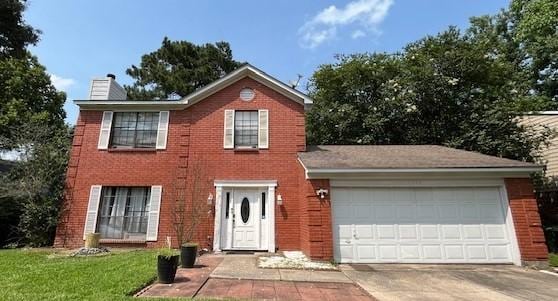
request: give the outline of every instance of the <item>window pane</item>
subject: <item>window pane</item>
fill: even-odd
[[[158,126],[159,116],[159,112],[116,112],[115,114],[112,131],[111,143],[111,147],[148,148],[155,148]]]
[[[235,111],[235,146],[240,147],[257,147],[258,143],[258,111]]]
[[[103,187],[100,208],[98,216],[97,228],[97,232],[101,233],[101,238],[122,239],[145,239],[149,209],[150,187]]]

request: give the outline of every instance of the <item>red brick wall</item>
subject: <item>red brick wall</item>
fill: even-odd
[[[300,206],[301,215],[300,222],[300,246],[302,251],[313,259],[322,260],[331,260],[333,257],[333,250],[331,214],[331,204],[329,194],[323,199],[316,195],[316,190],[321,188],[330,190],[329,180],[306,180],[304,177],[304,171],[300,165],[299,169],[300,181],[300,193],[301,197]]]
[[[546,261],[548,257],[548,252],[543,231],[541,225],[538,209],[531,180],[527,178],[515,178],[513,179],[505,179],[505,183],[519,247],[522,261]]]
[[[283,196],[283,206],[276,208],[276,246],[281,250],[300,249],[300,236],[297,230],[300,226],[299,213],[299,193],[297,152],[305,150],[305,126],[303,106],[287,98],[281,94],[249,78],[245,78],[218,92],[186,110],[171,111],[167,149],[155,151],[117,151],[97,150],[102,111],[81,111],[76,127],[68,174],[67,209],[59,226],[55,242],[56,246],[76,247],[84,245],[82,237],[89,192],[91,185],[116,186],[140,186],[163,185],[158,243],[148,243],[148,247],[162,244],[166,236],[175,236],[172,224],[173,203],[184,185],[184,181],[191,183],[193,165],[203,166],[203,174],[207,181],[207,190],[201,193],[206,196],[201,201],[206,202],[208,193],[216,194],[212,185],[213,180],[278,180],[277,193]],[[236,151],[223,149],[223,126],[225,109],[244,110],[269,109],[269,149],[256,151]],[[210,247],[212,243],[214,216],[208,206],[207,216],[202,217],[196,240],[204,247]],[[255,90],[257,96],[250,102],[240,100],[238,91],[247,86]]]

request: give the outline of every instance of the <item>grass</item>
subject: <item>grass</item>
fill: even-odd
[[[32,250],[0,250],[0,299],[7,300],[132,300],[131,295],[154,280],[156,275],[156,251],[134,251],[117,253],[105,256],[85,258],[57,257],[46,257],[54,251],[46,250]],[[152,300],[167,300],[165,299],[148,299]]]
[[[558,253],[552,253],[550,254],[549,255],[549,262],[550,266],[554,267],[558,267]]]

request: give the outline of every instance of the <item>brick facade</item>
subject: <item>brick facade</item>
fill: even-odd
[[[98,150],[97,145],[102,115],[102,111],[81,111],[76,126],[68,173],[66,209],[57,232],[55,246],[78,247],[83,245],[83,229],[91,185],[116,186],[144,186],[163,185],[158,238],[158,243],[146,243],[147,248],[163,244],[166,236],[175,237],[172,214],[174,201],[180,193],[187,193],[194,165],[201,165],[207,184],[204,203],[209,193],[215,194],[212,180],[277,180],[276,194],[282,194],[284,205],[276,207],[276,248],[284,250],[300,250],[300,232],[291,230],[300,227],[299,200],[299,177],[292,171],[298,171],[300,164],[297,159],[297,153],[306,149],[304,107],[262,84],[249,78],[244,78],[185,110],[171,111],[169,125],[167,149],[150,151]],[[227,150],[223,148],[224,109],[245,110],[269,109],[269,149],[254,151],[243,151]],[[214,222],[214,212],[208,205],[207,216],[202,218],[196,240],[204,247],[211,248]],[[256,97],[250,102],[239,99],[239,91],[245,87],[250,87],[256,91]]]
[[[546,261],[548,258],[548,252],[542,227],[532,183],[529,178],[516,178],[512,179],[505,179],[505,183],[519,248],[522,262],[529,262]]]

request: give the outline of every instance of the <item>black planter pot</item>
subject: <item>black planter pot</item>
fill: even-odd
[[[184,245],[182,246],[181,247],[181,266],[184,268],[190,268],[194,267],[195,262],[197,254],[197,245]]]
[[[160,283],[167,284],[173,283],[174,281],[178,264],[179,256],[175,255],[168,257],[163,256],[159,255],[157,263],[158,277]]]

